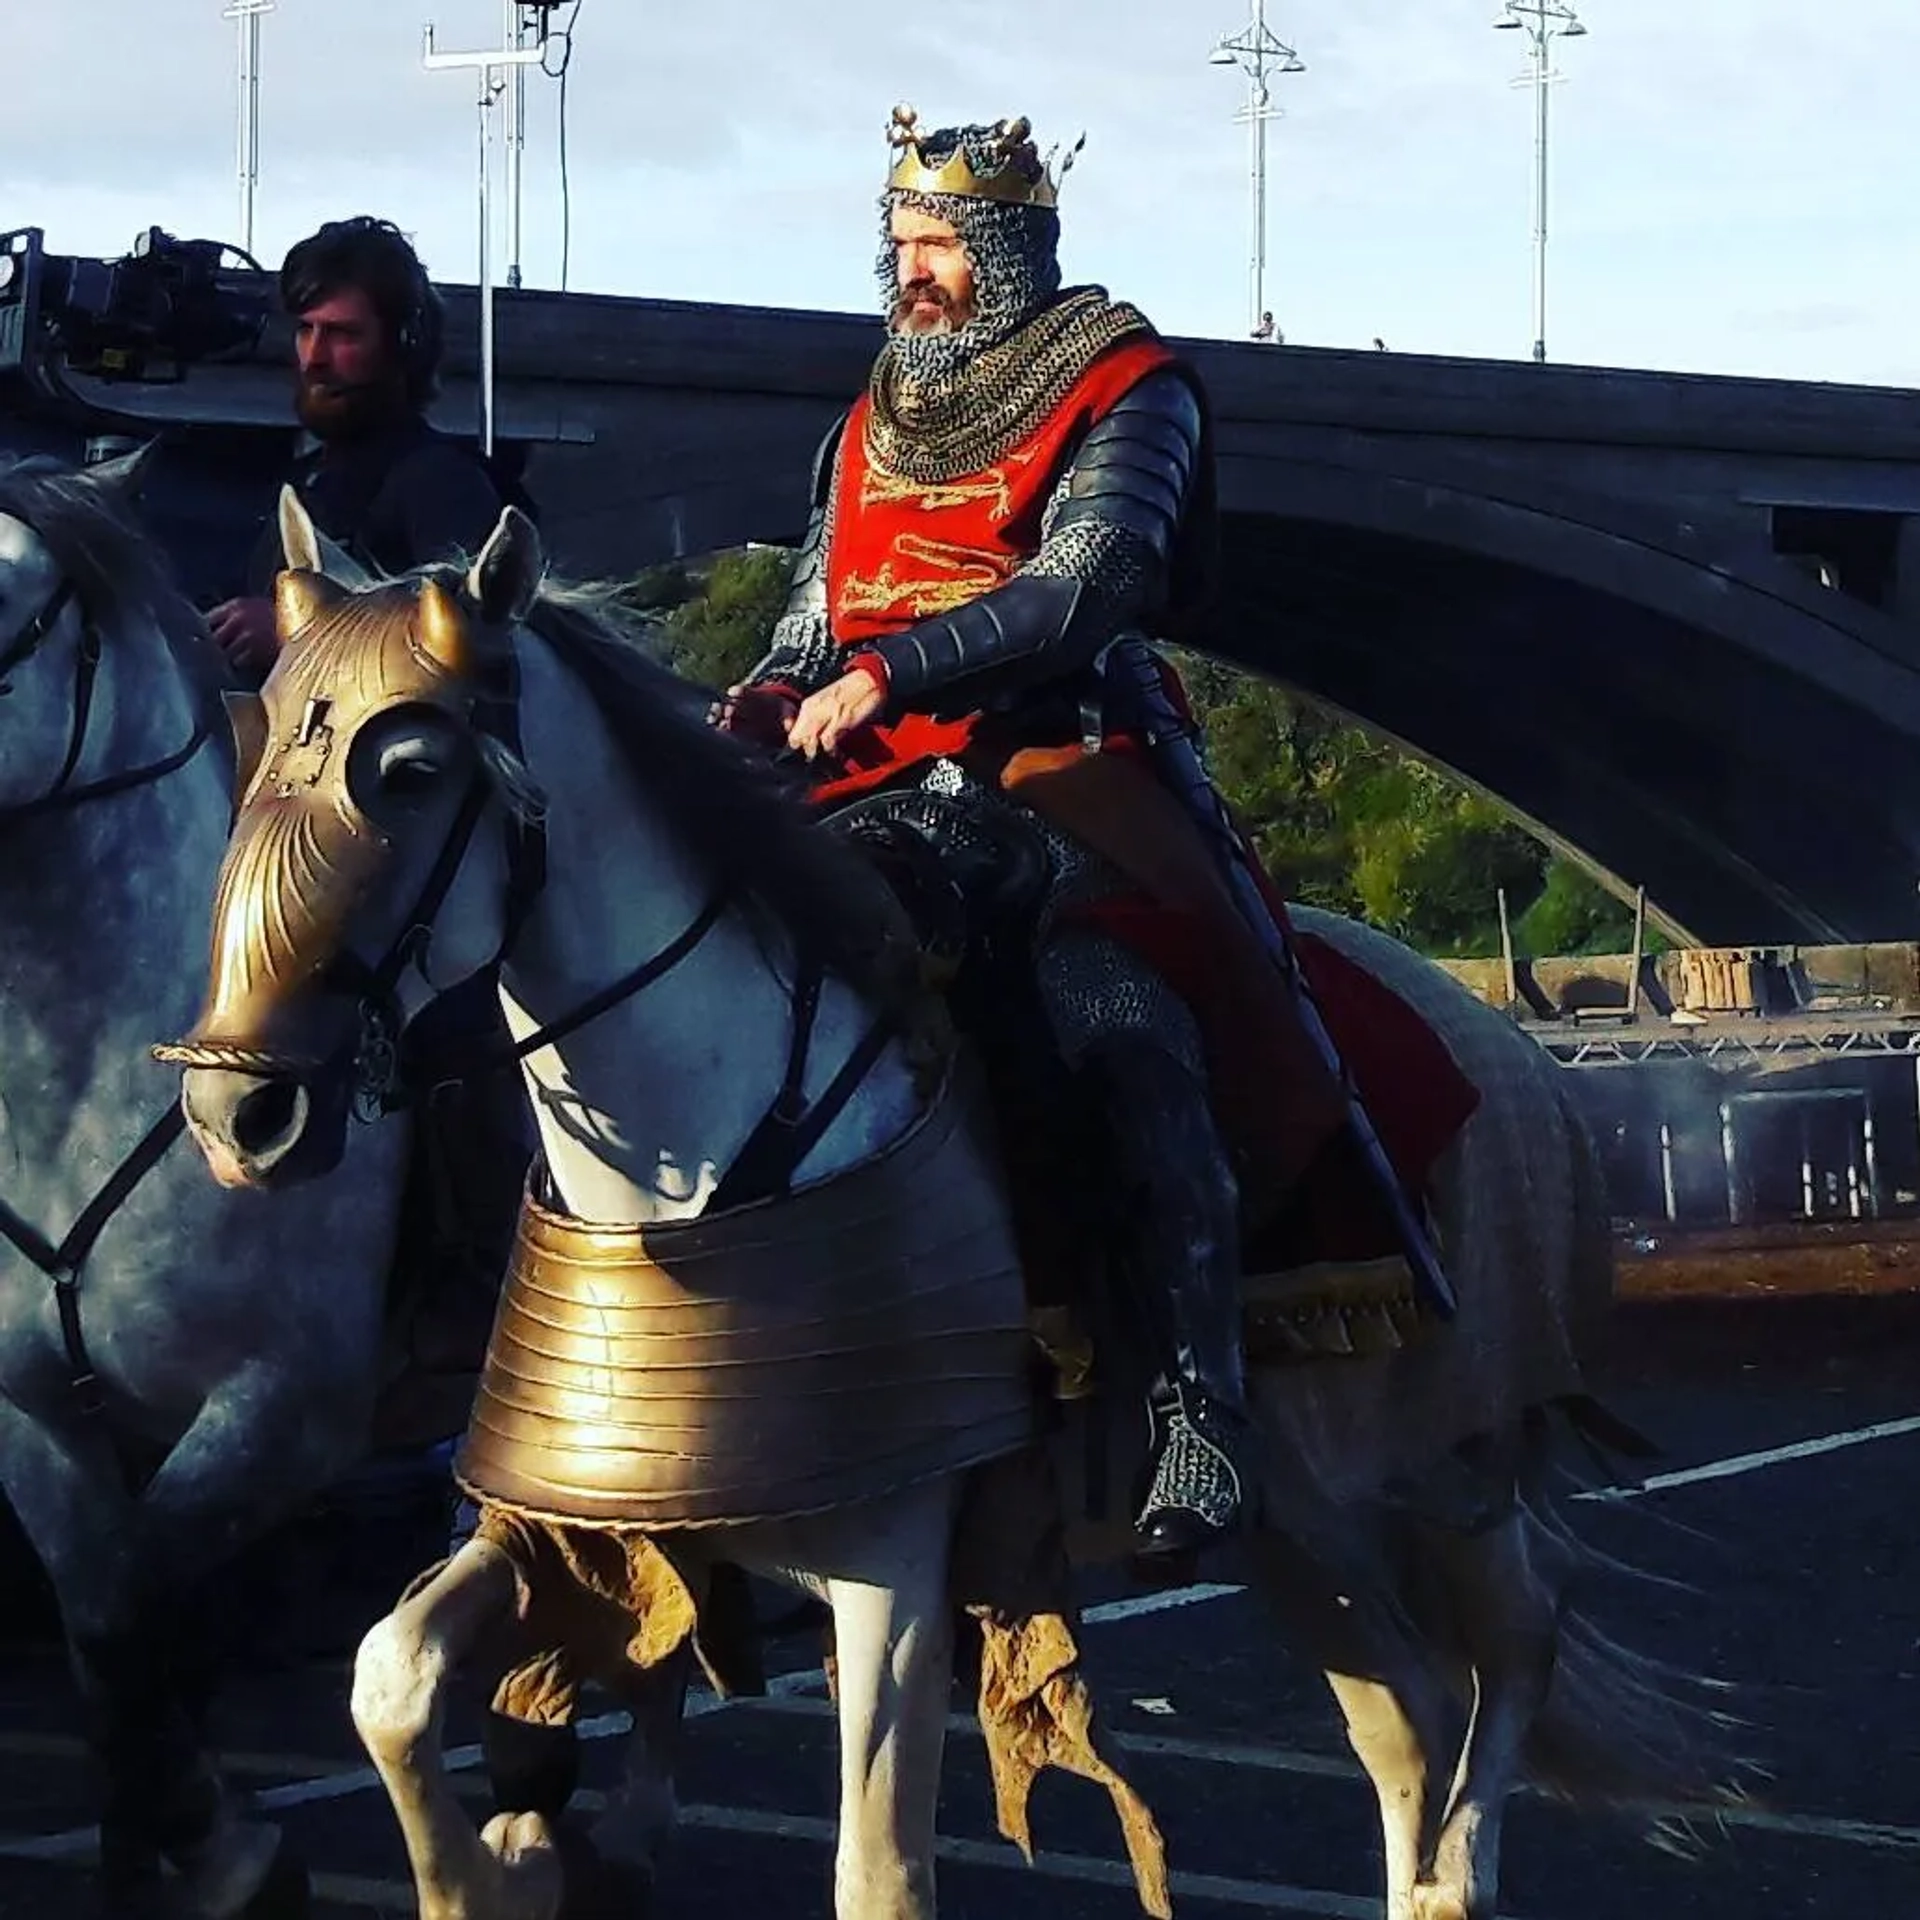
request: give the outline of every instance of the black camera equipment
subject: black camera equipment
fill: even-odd
[[[36,386],[56,385],[64,372],[134,383],[178,382],[191,365],[254,351],[271,312],[271,283],[253,259],[218,241],[178,239],[155,226],[142,235],[128,255],[111,261],[50,254],[37,227],[0,234],[0,375],[23,374]],[[258,279],[222,272],[229,254],[240,257]]]

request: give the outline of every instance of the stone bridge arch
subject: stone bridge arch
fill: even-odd
[[[1760,547],[1749,524],[1540,484],[1433,457],[1417,464],[1225,446],[1221,466],[1225,591],[1218,650],[1371,724],[1499,797],[1545,833],[1647,893],[1692,936],[1711,943],[1910,937],[1920,913],[1920,634],[1821,585]]]

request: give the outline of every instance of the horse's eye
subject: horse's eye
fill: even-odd
[[[382,796],[402,800],[424,798],[431,794],[446,772],[446,766],[440,755],[425,741],[414,739],[393,742],[383,749],[378,764],[378,785]]]

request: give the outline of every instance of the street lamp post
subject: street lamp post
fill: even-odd
[[[1253,15],[1247,26],[1217,42],[1209,57],[1210,65],[1238,67],[1248,78],[1248,99],[1233,117],[1249,124],[1251,152],[1250,312],[1253,333],[1260,333],[1265,307],[1267,168],[1267,124],[1282,112],[1272,104],[1268,76],[1302,72],[1306,68],[1294,49],[1280,41],[1265,24],[1265,0],[1253,0]]]
[[[263,16],[277,9],[277,0],[232,0],[221,16],[236,21],[238,45],[238,108],[237,153],[241,247],[251,256],[254,247],[255,211],[259,170],[261,22]]]
[[[1568,0],[1505,0],[1504,14],[1492,24],[1499,30],[1524,30],[1530,39],[1530,71],[1516,78],[1514,85],[1533,85],[1536,97],[1534,225],[1534,361],[1543,363],[1546,357],[1546,263],[1548,219],[1549,88],[1562,77],[1551,68],[1551,42],[1557,38],[1583,37],[1587,31]]]
[[[513,32],[504,46],[472,52],[449,53],[437,50],[433,25],[424,29],[423,66],[429,70],[467,70],[478,75],[478,211],[479,233],[478,283],[480,314],[479,440],[482,453],[490,459],[495,449],[495,311],[492,258],[491,147],[491,110],[508,87],[514,73],[544,60],[545,40],[530,48],[521,43],[516,12]]]

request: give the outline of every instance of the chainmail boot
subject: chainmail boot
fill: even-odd
[[[1125,1201],[1120,1252],[1157,1373],[1149,1397],[1152,1443],[1136,1530],[1138,1554],[1149,1563],[1176,1560],[1227,1535],[1237,1522],[1243,1497],[1239,1463],[1247,1419],[1242,1352],[1237,1191],[1203,1084],[1187,1066],[1141,1033],[1115,1035],[1090,1049],[1085,1064],[1097,1077]]]

